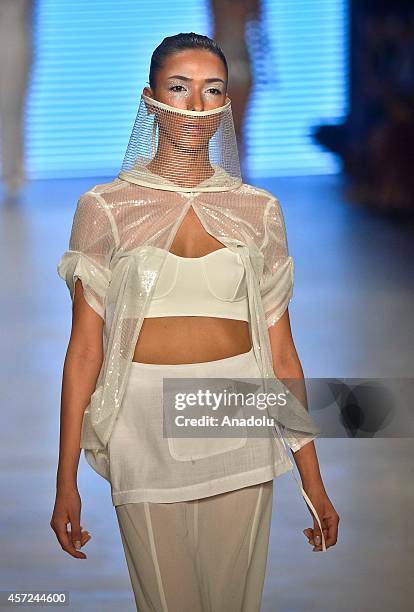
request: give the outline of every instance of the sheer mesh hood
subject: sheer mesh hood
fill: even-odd
[[[188,192],[223,191],[235,189],[242,184],[242,180],[231,106],[231,100],[227,97],[223,106],[207,111],[189,111],[173,107],[142,94],[140,103],[119,176],[122,180],[159,189]]]

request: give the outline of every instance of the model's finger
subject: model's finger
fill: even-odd
[[[307,528],[303,530],[304,535],[307,537],[309,544],[314,545],[313,536],[313,531],[311,528]]]
[[[76,550],[72,543],[71,539],[70,534],[67,529],[67,523],[61,523],[55,530],[56,535],[61,546],[63,550],[64,550],[72,556],[76,558],[86,558],[85,554],[77,550]]]
[[[315,518],[314,520],[313,537],[314,545],[314,549],[312,550],[317,551],[322,550],[322,539],[321,530],[318,523],[317,522]]]

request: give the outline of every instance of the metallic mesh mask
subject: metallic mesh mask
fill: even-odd
[[[130,182],[165,190],[189,192],[199,192],[226,191],[239,187],[242,183],[238,152],[231,107],[231,100],[227,97],[223,106],[207,111],[188,111],[173,107],[142,94],[139,107],[125,155],[119,177]]]

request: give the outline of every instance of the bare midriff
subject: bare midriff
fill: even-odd
[[[144,319],[134,353],[133,361],[144,363],[163,364],[180,364],[206,362],[226,358],[247,352],[252,348],[248,321],[215,317],[195,316],[168,316],[166,317],[152,317]],[[170,251],[181,257],[201,257],[224,246],[204,229],[194,210],[190,207],[176,235]]]

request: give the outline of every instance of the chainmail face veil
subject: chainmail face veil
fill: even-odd
[[[227,97],[223,106],[207,111],[189,111],[173,107],[142,94],[137,114],[119,176],[123,180],[159,189],[188,192],[194,191],[198,192],[225,191],[239,187],[242,183],[238,152],[231,107],[231,100]]]

